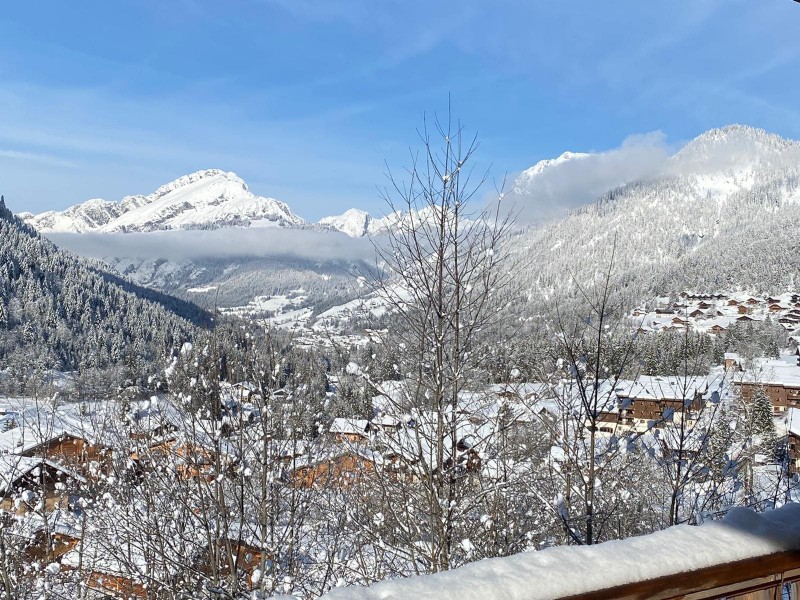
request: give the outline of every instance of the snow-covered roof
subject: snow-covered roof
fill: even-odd
[[[723,382],[716,376],[705,377],[695,376],[684,377],[680,376],[641,376],[635,380],[623,380],[617,383],[615,390],[618,397],[645,400],[676,400],[693,399],[698,395],[704,397],[708,391],[716,385],[718,387]]]
[[[13,414],[13,428],[0,433],[0,453],[19,453],[26,452],[41,444],[66,436],[80,438],[98,446],[117,447],[128,436],[118,428],[113,405],[104,402],[64,403],[54,408],[49,402],[38,401],[30,398],[4,399],[2,410],[7,414]]]
[[[369,424],[368,420],[364,419],[334,418],[329,429],[329,433],[340,434],[352,434],[365,435]]]
[[[382,582],[369,587],[355,586],[335,589],[326,596],[332,600],[398,600],[402,598],[436,598],[440,600],[498,600],[508,598],[519,600],[545,600],[583,595],[593,591],[681,574],[705,568],[800,548],[800,504],[789,503],[779,509],[760,513],[744,508],[733,508],[722,521],[707,522],[700,526],[679,525],[647,535],[589,546],[551,547],[541,551],[525,552],[508,557],[481,560],[453,570],[437,574]]]
[[[62,473],[80,482],[85,483],[86,479],[72,470],[52,461],[46,460],[39,457],[27,457],[12,455],[0,455],[0,494],[4,495],[8,493],[12,490],[14,485],[19,479],[32,472],[45,466],[49,467]]]
[[[777,359],[769,358],[757,358],[753,360],[752,368],[745,371],[737,376],[737,381],[744,383],[757,384],[773,384],[800,387],[800,366],[797,365],[797,357],[793,354],[786,354]]]
[[[787,432],[795,436],[800,437],[800,409],[796,408],[789,408],[787,411]]]

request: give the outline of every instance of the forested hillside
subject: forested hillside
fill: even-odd
[[[128,361],[145,361],[163,355],[189,337],[195,326],[208,324],[211,316],[193,305],[150,290],[145,290],[129,282],[104,272],[94,265],[60,250],[18,219],[0,201],[0,364],[13,370],[42,369],[74,370],[83,367],[103,367]]]

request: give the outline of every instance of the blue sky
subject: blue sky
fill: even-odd
[[[567,150],[602,151],[618,147],[631,135],[660,131],[671,148],[707,129],[739,121],[800,139],[800,4],[790,0],[544,1],[288,0],[82,0],[9,3],[0,14],[0,189],[12,211],[59,209],[95,196],[115,200],[132,193],[146,193],[183,174],[208,167],[234,170],[258,194],[279,197],[305,218],[314,219],[355,206],[379,213],[384,209],[375,188],[384,182],[384,161],[397,170],[405,164],[424,113],[445,112],[450,93],[455,114],[482,139],[478,159],[500,179]]]

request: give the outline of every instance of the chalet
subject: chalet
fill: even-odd
[[[751,322],[756,320],[746,314],[744,314],[735,319],[739,322]]]
[[[455,460],[451,457],[446,458],[443,464],[445,470],[450,470],[455,466],[456,470],[465,473],[477,473],[481,471],[482,460],[479,454],[467,439],[460,439],[457,443]],[[434,473],[438,472],[437,468]]]
[[[727,371],[736,370],[742,370],[742,359],[740,355],[736,353],[725,353],[723,360],[724,369]]]
[[[776,303],[775,303],[768,305],[768,311],[774,313],[778,312],[782,312],[785,308]]]
[[[703,310],[697,309],[693,310],[690,314],[689,312],[689,317],[695,318],[699,318],[704,317],[706,316]]]
[[[30,561],[44,561],[49,562],[56,561],[72,550],[80,543],[80,539],[71,533],[65,533],[57,530],[52,531],[48,534],[44,528],[36,532],[35,536],[30,542],[25,551],[25,558]]]
[[[698,309],[706,310],[710,308],[711,308],[712,305],[704,301],[702,301],[697,305]]]
[[[796,408],[790,408],[787,412],[787,447],[788,471],[791,476],[800,472],[800,409]]]
[[[747,307],[749,306],[743,305],[739,305],[737,309],[737,310],[740,315],[745,315],[749,313],[750,313],[750,308]]]
[[[199,553],[195,561],[195,568],[200,572],[209,575],[215,570],[211,567],[216,563],[217,567],[216,572],[223,577],[229,577],[234,569],[240,577],[245,576],[246,584],[251,590],[256,587],[260,579],[260,569],[272,562],[274,556],[262,548],[264,537],[254,530],[259,528],[248,523],[244,523],[242,528],[235,522],[230,524],[226,537],[219,537],[214,541],[214,545],[207,547]]]
[[[793,357],[784,356],[780,359],[757,359],[753,372],[742,373],[734,382],[735,388],[744,401],[749,401],[758,389],[763,390],[772,404],[774,415],[780,415],[784,413],[790,408],[800,408],[800,369]]]
[[[710,332],[717,335],[723,333],[728,330],[726,328],[719,324],[714,324],[711,328],[710,326],[709,332]]]
[[[619,425],[623,425],[626,429],[633,425],[633,419],[627,416],[622,417],[620,410],[602,410],[598,412],[596,420],[597,424],[596,427],[598,432],[609,435],[613,434]]]
[[[69,483],[86,483],[86,479],[79,474],[58,463],[38,457],[29,457],[13,455],[0,455],[0,508],[10,512],[28,512],[29,504],[35,503],[43,498],[46,508],[52,509],[68,501]]]
[[[272,440],[270,443],[271,452],[280,462],[287,466],[292,465],[295,461],[304,459],[312,454],[312,444],[308,441],[301,438],[296,440]],[[255,460],[263,460],[259,455]]]
[[[337,442],[343,442],[358,443],[367,440],[369,436],[369,428],[370,422],[365,419],[334,418],[329,429],[329,432]]]
[[[695,420],[697,414],[706,403],[706,398],[711,392],[712,379],[692,377],[688,378],[676,377],[643,377],[633,381],[619,381],[614,390],[618,407],[618,423],[629,430],[644,431],[684,420],[691,422]],[[609,422],[610,416],[601,420]]]
[[[141,401],[133,405],[130,412],[126,415],[130,428],[129,437],[136,440],[145,439],[162,439],[173,434],[179,430],[179,425],[184,422],[184,418],[180,411],[167,400],[154,397],[149,400]]]
[[[185,480],[200,478],[210,481],[221,474],[230,473],[236,462],[232,452],[226,451],[227,447],[215,448],[209,444],[204,444],[196,440],[190,440],[179,437],[174,437],[151,445],[142,451],[132,453],[129,458],[136,463],[138,468],[143,471],[165,467],[174,471],[179,478]]]
[[[126,509],[109,507],[106,513],[101,517],[102,527],[96,526],[89,527],[84,530],[78,543],[60,558],[61,569],[75,571],[83,580],[82,587],[88,588],[91,598],[150,599],[167,597],[170,587],[181,567],[200,553],[205,546],[196,523],[190,520],[182,524],[185,536],[160,546],[157,560],[148,550],[141,537],[142,531],[134,527],[126,526],[126,520],[115,512]]]
[[[309,488],[316,487],[328,489],[333,488],[345,489],[370,477],[376,471],[376,463],[382,463],[379,455],[369,452],[361,452],[347,451],[297,466],[288,474],[289,484],[299,488]]]
[[[388,434],[392,434],[403,427],[404,423],[402,419],[390,415],[380,414],[369,421],[367,428],[367,431],[374,431]]]
[[[763,389],[770,401],[773,407],[773,414],[778,415],[783,413],[789,408],[800,408],[800,385],[794,384],[787,384],[776,382],[767,382],[763,383],[755,382],[739,382],[734,384],[739,389],[742,399],[746,401],[750,400],[758,389]]]
[[[62,567],[67,570],[81,570],[85,587],[105,598],[144,599],[154,597],[145,582],[134,575],[128,565],[117,560],[105,545],[84,538],[70,550],[63,555],[60,562]]]
[[[739,301],[735,299],[732,298],[728,300],[727,305],[730,306],[737,306],[739,305]]]
[[[96,474],[100,468],[108,466],[111,458],[111,449],[91,442],[81,435],[67,432],[63,430],[51,431],[42,431],[24,424],[0,434],[0,452],[30,458],[36,457],[61,462],[86,474]]]

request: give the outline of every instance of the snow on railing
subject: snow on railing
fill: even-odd
[[[723,520],[707,522],[699,526],[679,525],[652,534],[589,546],[552,547],[541,551],[527,552],[508,557],[482,560],[450,571],[431,575],[381,582],[369,587],[350,587],[333,590],[326,596],[332,600],[398,600],[402,598],[434,598],[438,600],[552,600],[576,597],[600,599],[645,598],[717,598],[768,589],[776,590],[786,584],[800,580],[800,504],[790,503],[778,509],[761,513],[742,508],[733,508]]]

